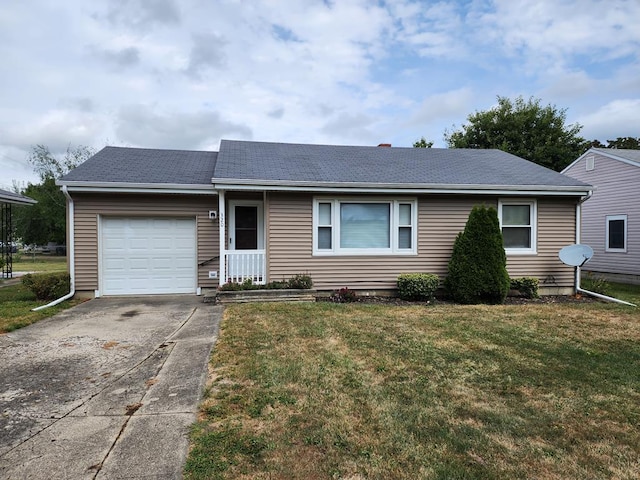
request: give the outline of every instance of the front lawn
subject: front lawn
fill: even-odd
[[[65,256],[55,256],[36,254],[38,255],[22,254],[14,258],[12,264],[12,272],[44,272],[48,273],[55,272],[63,272],[67,271],[67,260]]]
[[[185,470],[187,478],[305,479],[496,478],[603,478],[640,479],[640,310],[609,304],[540,304],[497,306],[396,306],[349,304],[262,304],[236,305],[227,308],[211,362],[211,381],[192,435],[192,446]]]
[[[63,302],[58,305],[36,312],[31,311],[32,308],[49,303],[45,301],[37,301],[34,294],[21,284],[5,286],[0,288],[0,333],[5,333],[28,325],[40,320],[51,316],[65,309],[83,302],[83,300],[72,300]]]

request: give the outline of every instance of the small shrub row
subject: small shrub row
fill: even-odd
[[[222,291],[237,291],[246,290],[269,289],[311,289],[313,285],[312,279],[309,275],[301,274],[297,274],[287,280],[275,281],[270,282],[264,285],[254,284],[251,279],[246,279],[243,283],[231,282],[226,283],[218,289]]]
[[[35,295],[38,300],[53,300],[63,296],[70,292],[70,275],[67,273],[47,273],[43,274],[28,274],[22,277],[22,284],[30,290]]]
[[[436,291],[439,285],[439,278],[436,274],[418,273],[409,273],[399,275],[397,279],[398,294],[401,299],[411,301],[431,301],[434,297]]]
[[[518,278],[510,278],[510,287],[512,290],[516,290],[524,297],[528,299],[533,299],[539,297],[538,290],[539,285],[539,281],[537,278],[529,277],[522,277]]]

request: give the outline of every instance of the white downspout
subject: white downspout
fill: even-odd
[[[219,261],[220,270],[219,281],[220,286],[224,285],[226,277],[226,247],[227,243],[226,238],[226,230],[225,225],[226,221],[225,208],[225,190],[218,190],[219,204],[218,210],[219,228],[219,246],[220,250]]]
[[[576,266],[576,273],[575,284],[576,294],[583,293],[603,300],[635,307],[636,305],[616,298],[597,293],[582,289],[580,286],[581,278],[581,266]],[[578,203],[576,209],[576,244],[580,244],[581,238],[581,205],[592,196],[591,191],[587,196],[581,199]]]
[[[67,217],[69,220],[69,230],[68,249],[67,253],[70,259],[69,274],[70,272],[70,292],[67,294],[45,305],[34,308],[31,311],[39,311],[58,304],[73,297],[75,293],[75,254],[74,247],[75,243],[74,226],[75,221],[74,216],[74,204],[73,200],[69,194],[66,185],[62,185],[62,191],[68,201],[68,208]]]

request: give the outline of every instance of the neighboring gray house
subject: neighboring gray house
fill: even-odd
[[[594,186],[593,196],[582,205],[581,242],[590,245],[594,251],[594,257],[583,267],[583,271],[592,271],[614,280],[630,283],[640,284],[640,150],[591,148],[565,169],[562,173]]]
[[[107,147],[58,181],[68,198],[71,268],[76,292],[87,296],[174,293],[195,293],[232,281],[251,279],[256,283],[285,279],[300,273],[310,274],[318,291],[346,287],[373,292],[395,288],[398,274],[409,272],[431,272],[444,278],[456,235],[463,229],[473,205],[482,204],[497,207],[503,231],[509,272],[513,277],[532,276],[540,279],[542,293],[572,293],[575,285],[573,269],[561,263],[557,254],[562,247],[576,242],[578,205],[591,191],[591,186],[499,150],[435,149],[312,145],[222,140],[219,152],[203,152]]]

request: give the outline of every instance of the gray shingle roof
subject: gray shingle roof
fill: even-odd
[[[33,204],[37,203],[37,201],[25,196],[8,191],[0,189],[0,203],[26,204]]]
[[[103,183],[162,184],[174,184],[211,185],[211,180],[216,162],[218,152],[150,149],[116,147],[106,147],[60,179],[61,183],[72,182]]]
[[[500,150],[396,148],[378,147],[313,145],[222,140],[214,177],[218,179],[231,179],[263,181],[270,184],[285,183],[338,183],[426,185],[542,186],[561,187],[581,187],[587,184]]]
[[[593,148],[592,150],[605,155],[610,156],[614,156],[637,163],[640,167],[640,150],[624,149],[613,149]]]

